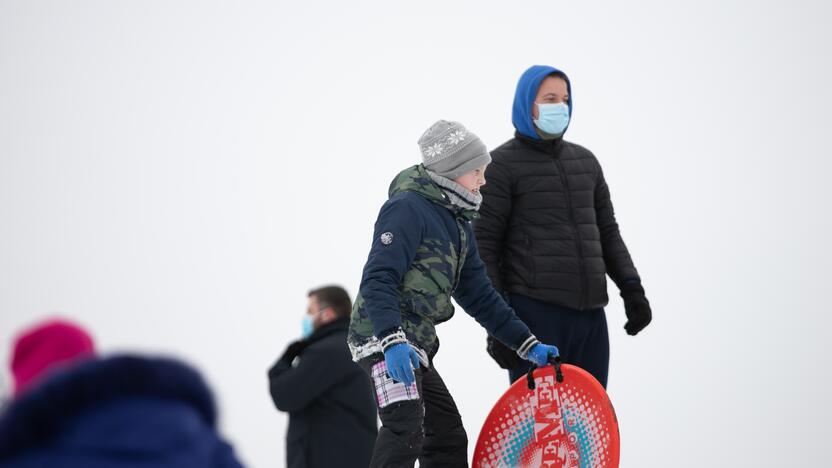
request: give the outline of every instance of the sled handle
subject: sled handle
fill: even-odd
[[[553,365],[555,369],[556,382],[562,383],[564,379],[561,367],[561,360],[560,356],[556,356],[549,359],[549,363]],[[535,385],[533,373],[538,367],[532,363],[529,371],[527,375],[527,382],[529,390],[535,390]]]
[[[555,368],[556,380],[559,383],[563,383],[564,379],[561,367],[561,360],[560,356],[555,356],[551,361]]]

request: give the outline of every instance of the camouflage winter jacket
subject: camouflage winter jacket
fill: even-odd
[[[364,270],[359,292],[352,311],[348,339],[355,361],[382,352],[381,340],[402,330],[408,341],[424,355],[434,355],[439,347],[434,326],[450,319],[454,312],[451,297],[493,336],[516,350],[532,336],[529,330],[493,288],[478,253],[471,223],[477,212],[462,209],[450,203],[442,189],[434,183],[422,164],[401,171],[390,186],[389,199],[382,207],[375,225],[373,244]]]

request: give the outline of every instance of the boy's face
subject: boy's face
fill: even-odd
[[[463,175],[453,180],[475,194],[479,194],[479,188],[484,185],[486,182],[484,175],[488,165],[486,164]]]

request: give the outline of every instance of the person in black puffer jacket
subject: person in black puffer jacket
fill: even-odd
[[[487,174],[489,183],[482,188],[483,201],[475,228],[479,250],[494,286],[505,295],[518,315],[540,340],[557,344],[564,361],[585,368],[606,387],[609,361],[609,343],[604,308],[608,302],[606,275],[610,276],[621,292],[628,320],[624,329],[634,336],[651,322],[652,314],[639,275],[621,236],[601,166],[591,151],[563,139],[572,113],[571,85],[567,75],[553,67],[536,65],[526,70],[517,84],[512,119],[516,130],[515,137],[491,152],[493,160]],[[528,364],[489,335],[487,349],[500,366],[509,370],[512,381],[528,371]]]

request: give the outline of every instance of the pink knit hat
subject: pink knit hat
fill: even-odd
[[[79,326],[67,321],[56,319],[41,323],[19,334],[15,342],[11,365],[15,383],[15,397],[19,395],[37,381],[60,365],[64,365],[81,358],[94,356],[95,352],[93,340],[89,333]]]

